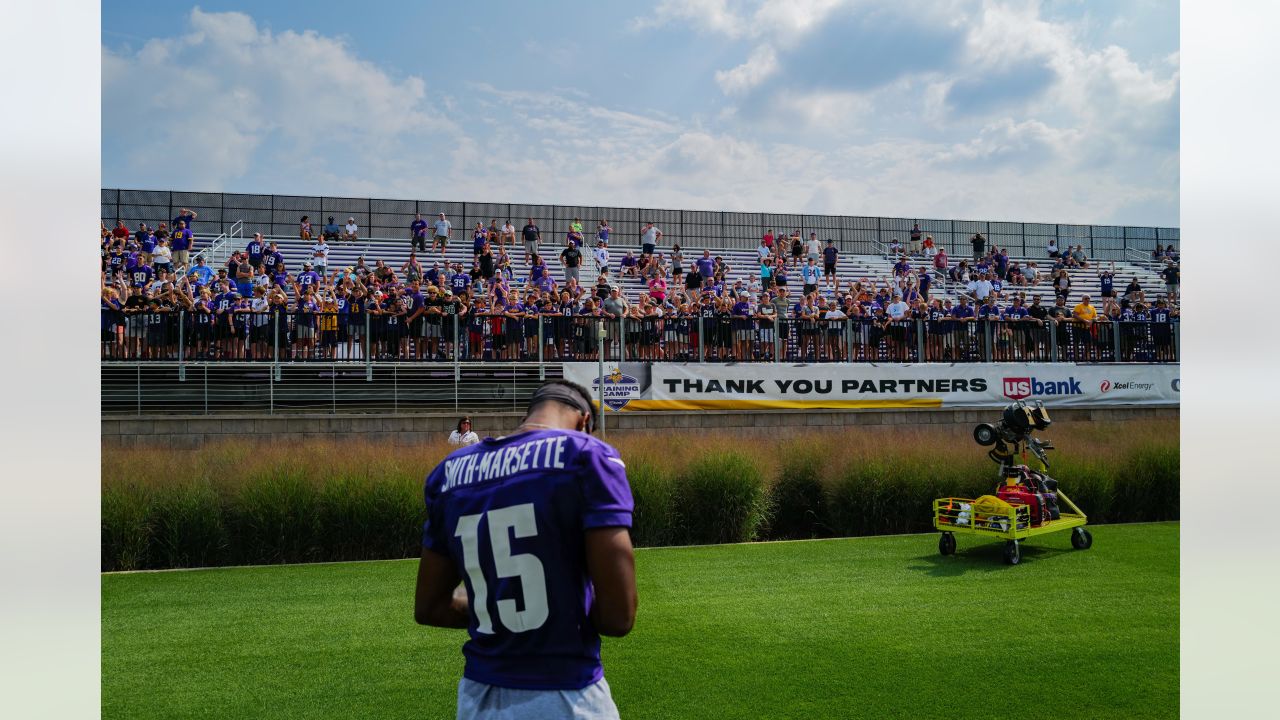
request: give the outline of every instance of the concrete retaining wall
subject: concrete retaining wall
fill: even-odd
[[[103,448],[156,446],[160,440],[171,447],[189,448],[212,442],[238,442],[258,440],[294,441],[358,436],[359,442],[389,442],[401,444],[418,444],[442,439],[457,425],[457,415],[386,415],[162,416],[128,418],[104,418],[101,422]],[[969,425],[997,419],[993,409],[925,409],[919,410],[799,410],[760,412],[726,411],[608,413],[608,432],[668,432],[675,429],[727,430],[746,433],[771,433],[785,427],[820,426],[845,426],[863,429],[890,429],[913,425]],[[1179,408],[1113,407],[1053,409],[1054,421],[1062,423],[1134,421],[1179,418]],[[514,429],[522,418],[520,413],[473,414],[475,431],[483,435],[501,435]]]

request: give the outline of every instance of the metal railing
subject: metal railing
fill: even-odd
[[[517,412],[524,411],[533,392],[544,379],[561,377],[560,367],[496,363],[427,364],[376,363],[367,369],[359,364],[331,362],[284,364],[274,368],[263,364],[240,362],[189,362],[162,361],[151,363],[111,363],[101,367],[101,405],[103,417],[166,414],[195,415],[325,413]]]
[[[814,363],[841,362],[994,362],[998,361],[1171,363],[1179,361],[1179,323],[1046,320],[937,319],[893,320],[869,317],[837,319],[749,317],[710,312],[700,316],[606,318],[599,315],[435,314],[408,322],[404,315],[377,313],[342,314],[284,310],[261,313],[238,311],[220,313],[151,309],[138,312],[103,311],[101,356],[104,363],[175,362],[181,379],[188,364],[238,363],[279,365],[311,362],[362,365],[371,377],[374,364],[389,362],[428,364],[499,363],[536,364],[544,377],[546,365],[565,361],[766,362]]]
[[[226,262],[230,257],[231,253],[238,245],[236,244],[237,238],[243,239],[243,220],[232,223],[227,232],[222,233],[201,250],[195,253],[192,258],[192,263],[199,257],[204,257],[209,266],[216,267]]]

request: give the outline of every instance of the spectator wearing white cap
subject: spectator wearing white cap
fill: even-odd
[[[358,240],[358,233],[359,229],[354,217],[349,217],[344,229],[341,240],[354,242]]]

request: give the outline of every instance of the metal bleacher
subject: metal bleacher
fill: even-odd
[[[328,257],[328,271],[355,266],[360,256],[371,269],[380,259],[402,278],[401,268],[410,255],[411,243],[404,238],[362,238],[354,242],[331,242]],[[879,285],[893,275],[892,267],[897,258],[889,254],[857,254],[841,253],[837,267],[842,290],[850,280]],[[730,266],[729,283],[741,280],[745,287],[758,270],[757,251],[738,248],[701,248],[683,247],[685,270],[705,249],[710,250],[713,257],[719,256]],[[1115,291],[1120,292],[1135,277],[1151,298],[1164,288],[1160,264],[1134,257],[1131,261],[1114,261]],[[622,286],[625,296],[634,301],[647,286],[637,277],[623,277],[619,271],[619,262],[628,250],[639,256],[640,244],[619,242],[610,248],[610,281]],[[1025,293],[1028,305],[1037,295],[1043,304],[1053,304],[1054,294],[1049,278],[1050,260],[1046,257],[1010,256],[1021,265],[1033,260],[1041,267],[1041,279],[1038,285],[1021,287],[1005,286],[1005,298],[1016,292]],[[436,262],[461,263],[464,269],[470,269],[472,260],[470,231],[464,231],[464,237],[455,236],[443,257],[438,251],[419,254],[418,259],[425,272]],[[302,263],[311,260],[311,242],[295,237],[272,235],[264,237],[266,242],[276,242],[291,276],[301,271]],[[1069,270],[1073,282],[1068,304],[1075,305],[1085,293],[1098,298],[1099,286],[1098,272],[1111,268],[1112,261],[1100,261],[1082,269]],[[202,249],[215,267],[225,262],[231,251],[242,250],[252,235],[252,228],[246,228],[246,238],[238,233],[220,237],[218,246],[207,245]],[[564,283],[564,274],[558,258],[563,246],[545,241],[539,248],[557,283]],[[937,276],[929,297],[955,300],[965,292],[963,287]],[[512,263],[514,285],[523,285],[529,268],[523,261],[524,247],[518,242],[514,250],[507,246]],[[585,250],[580,275],[581,284],[589,289],[597,280],[589,245]],[[788,272],[789,285],[794,296],[801,287],[798,271]],[[911,257],[912,268],[931,267],[931,262],[921,257]],[[669,261],[671,247],[658,248]],[[952,265],[964,258],[952,255]]]

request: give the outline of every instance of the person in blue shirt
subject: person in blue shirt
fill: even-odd
[[[203,286],[208,285],[214,279],[214,271],[208,267],[203,256],[196,257],[196,264],[187,275],[194,276],[198,285]]]
[[[322,238],[326,243],[330,242],[337,243],[340,238],[341,230],[339,226],[336,222],[334,216],[328,216],[326,225],[323,226],[322,233]]]
[[[428,475],[424,489],[426,516],[413,613],[418,624],[467,630],[469,639],[463,646],[465,664],[458,692],[458,718],[618,717],[600,661],[600,635],[625,636],[634,626],[637,602],[633,551],[629,532],[634,505],[624,463],[614,448],[591,436],[597,414],[587,389],[566,380],[551,380],[534,391],[523,422],[512,435],[488,439],[453,452]]]
[[[152,265],[154,251],[157,244],[157,239],[155,235],[148,231],[147,232],[138,234],[139,246],[139,251],[145,264]]]
[[[819,284],[822,278],[822,270],[816,265],[816,258],[808,258],[808,264],[802,267],[802,274],[804,286],[803,291],[805,295],[810,295],[817,292]]]

